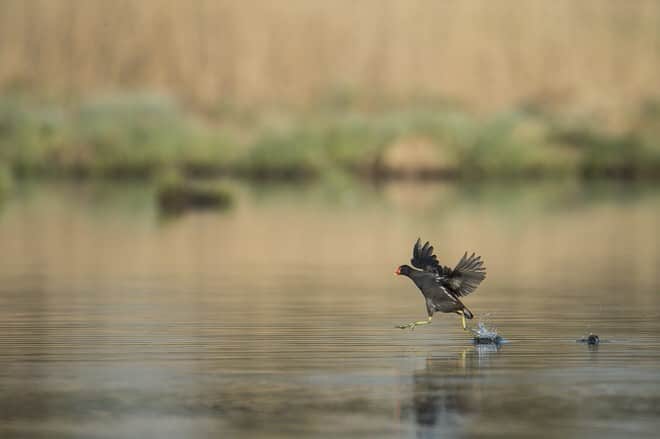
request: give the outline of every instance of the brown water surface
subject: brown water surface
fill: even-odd
[[[22,184],[0,207],[0,436],[48,438],[330,437],[656,437],[660,412],[660,191],[651,187],[615,184],[582,185],[575,183],[481,185],[460,188],[449,184],[358,186],[341,180],[304,186],[237,186],[238,204],[230,211],[190,213],[176,218],[160,216],[154,206],[152,189],[138,185]],[[416,237],[432,240],[442,263],[453,265],[465,250],[476,251],[485,258],[489,277],[465,303],[499,330],[507,344],[474,347],[456,315],[439,315],[432,325],[404,332],[393,325],[426,317],[423,299],[409,280],[393,276],[395,267],[408,261]],[[575,340],[593,331],[605,341],[593,348]]]

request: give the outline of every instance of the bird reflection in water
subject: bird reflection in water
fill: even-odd
[[[413,375],[413,396],[412,407],[419,437],[433,436],[441,430],[445,433],[455,429],[459,429],[466,418],[480,413],[480,368],[488,365],[500,349],[500,345],[491,345],[477,345],[465,349],[454,359],[428,357],[426,361],[425,368],[415,371]]]

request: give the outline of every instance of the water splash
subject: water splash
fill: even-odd
[[[469,328],[473,335],[473,340],[475,344],[499,344],[505,341],[498,333],[497,328],[490,326],[484,321],[478,321],[476,328]]]
[[[583,337],[577,340],[575,340],[579,343],[585,343],[589,345],[598,345],[601,341],[598,335],[594,334],[590,332],[589,335]]]

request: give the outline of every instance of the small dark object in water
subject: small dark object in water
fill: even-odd
[[[588,337],[584,337],[578,340],[578,342],[585,343],[589,345],[598,345],[600,342],[599,336],[595,334],[589,334],[589,336]]]
[[[492,337],[486,336],[475,336],[473,339],[473,343],[477,345],[490,344],[500,344],[502,341],[502,337],[498,335],[496,335]]]
[[[173,181],[165,184],[158,188],[158,200],[160,208],[166,212],[180,212],[190,209],[222,209],[230,206],[233,200],[231,193],[224,187],[211,184],[196,183],[181,181]]]

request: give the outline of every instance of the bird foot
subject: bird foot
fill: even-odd
[[[395,326],[396,328],[403,329],[408,329],[414,330],[416,326],[423,325],[427,325],[431,323],[431,317],[427,320],[417,321],[399,325]]]

